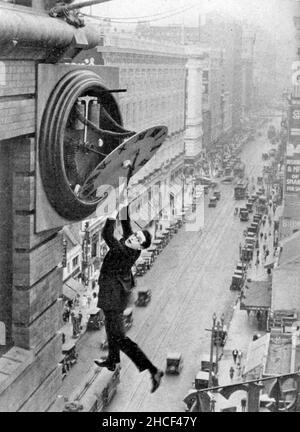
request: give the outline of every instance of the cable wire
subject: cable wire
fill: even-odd
[[[143,23],[148,23],[156,21],[159,21],[180,14],[184,12],[192,9],[200,5],[196,4],[195,4],[191,6],[186,8],[158,18],[154,18],[149,20],[143,20]],[[124,21],[116,19],[112,19],[108,18],[110,23],[130,24],[136,24],[140,22],[135,20],[131,21]],[[85,16],[102,22],[106,18],[102,17],[88,14],[81,13]],[[148,16],[151,17],[151,15]]]

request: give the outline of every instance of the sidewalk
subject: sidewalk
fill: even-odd
[[[65,344],[71,343],[71,342],[76,344],[84,334],[86,330],[89,317],[89,311],[97,306],[97,297],[95,298],[92,297],[93,292],[97,293],[96,289],[92,290],[91,286],[87,287],[82,286],[82,291],[78,294],[80,295],[79,300],[79,305],[73,308],[72,310],[75,314],[82,313],[82,319],[81,324],[82,328],[77,338],[73,338],[73,327],[71,319],[71,315],[68,321],[61,328],[59,332],[60,333],[65,335]],[[91,297],[91,302],[89,307],[87,299],[89,297]]]
[[[249,317],[245,310],[240,310],[240,304],[239,299],[234,307],[234,312],[230,324],[228,332],[228,336],[222,358],[219,362],[218,379],[219,377],[219,385],[227,385],[242,382],[242,378],[243,368],[246,361],[249,344],[251,343],[254,334],[258,333],[262,336],[267,332],[258,330],[258,322],[256,318],[252,313]],[[267,220],[265,226],[262,226],[260,232],[266,233],[267,237],[266,241],[259,241],[259,257],[260,263],[255,266],[256,257],[256,253],[254,254],[251,266],[248,270],[247,278],[254,280],[267,280],[267,273],[264,267],[265,261],[263,258],[263,245],[265,242],[270,252],[270,256],[273,256],[273,213],[271,212],[272,218],[272,222],[270,226]],[[238,412],[242,412],[241,399],[245,398],[245,392],[239,391],[233,394],[228,400],[218,393],[214,396],[216,400],[215,411],[220,411],[225,408],[236,407]],[[234,363],[232,353],[234,349],[242,351],[242,359],[240,368]],[[229,375],[230,367],[234,367],[235,372],[232,381]],[[271,231],[271,236],[268,235]]]

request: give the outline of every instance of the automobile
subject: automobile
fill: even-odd
[[[246,204],[246,207],[249,213],[252,213],[253,211],[253,203],[248,201]]]
[[[165,369],[166,374],[180,374],[181,371],[183,366],[183,358],[181,353],[177,352],[167,353],[166,364],[166,371]]]
[[[221,191],[217,190],[213,192],[213,196],[216,197],[217,200],[220,200],[221,196]]]
[[[72,365],[76,363],[77,362],[78,354],[76,351],[76,346],[74,342],[70,341],[71,342],[67,342],[62,345],[62,355],[64,356],[65,360],[65,364]]]
[[[217,199],[214,195],[213,197],[210,197],[208,207],[216,207],[217,203]]]
[[[249,246],[254,247],[256,241],[255,237],[249,236],[247,236],[245,240],[246,244],[246,248],[247,247]]]
[[[239,215],[240,219],[240,221],[248,221],[249,219],[249,213],[247,209],[243,208],[241,208],[240,211]]]
[[[137,293],[138,296],[136,302],[135,300],[135,305],[138,306],[146,306],[149,302],[151,299],[151,290],[146,288],[140,288]]]
[[[253,234],[258,234],[259,230],[259,223],[257,222],[251,222],[250,228],[249,226],[248,229],[249,231],[255,233]]]
[[[96,307],[92,309],[91,309],[88,311],[89,317],[87,325],[87,330],[100,330],[104,323],[104,316],[103,312],[100,308]]]
[[[246,194],[247,190],[247,182],[241,182],[237,184],[234,189],[234,198],[237,200],[241,199],[245,199]]]
[[[237,271],[238,270],[242,270],[244,273],[247,269],[247,265],[246,263],[238,262],[236,266]]]
[[[253,222],[256,223],[260,223],[262,218],[262,215],[259,213],[257,213],[253,215]]]
[[[204,185],[204,193],[206,196],[209,192],[209,185]]]
[[[246,247],[246,246],[242,248],[241,253],[241,258],[243,262],[249,262],[253,257],[253,248],[251,247]]]
[[[126,331],[127,330],[132,327],[133,321],[133,308],[131,307],[127,307],[123,312],[123,320]]]
[[[198,372],[195,378],[194,385],[195,389],[198,390],[208,388],[209,380],[209,372],[203,371],[202,370]]]
[[[201,370],[204,371],[209,372],[211,367],[212,367],[212,371],[215,371],[216,369],[216,363],[213,361],[211,365],[210,359],[210,355],[206,354],[208,355],[205,355],[201,356],[200,364],[201,366]]]
[[[240,290],[242,288],[244,281],[244,276],[239,273],[234,272],[234,273],[232,277],[231,285],[230,286],[230,290]]]

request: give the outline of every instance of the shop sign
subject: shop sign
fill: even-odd
[[[287,157],[286,160],[286,193],[298,194],[300,191],[300,158],[293,158]]]

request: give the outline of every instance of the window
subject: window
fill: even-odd
[[[6,344],[6,327],[4,322],[0,321],[0,346],[5,346]]]
[[[73,270],[78,264],[79,257],[77,255],[74,259],[73,257],[72,264]]]

